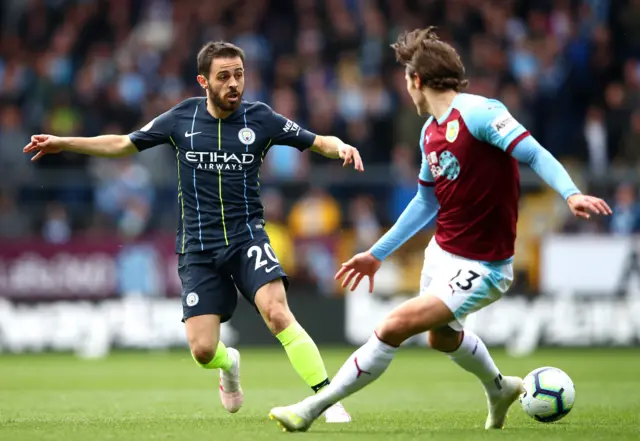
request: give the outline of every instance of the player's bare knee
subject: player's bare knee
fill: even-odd
[[[194,359],[200,364],[207,364],[215,357],[215,351],[219,338],[220,317],[211,313],[206,315],[198,315],[187,319],[185,323],[186,327],[186,331],[189,347]]]
[[[376,334],[381,341],[393,346],[400,346],[404,341],[413,336],[412,324],[410,320],[402,316],[390,316],[381,323],[376,330]]]
[[[275,335],[287,328],[292,323],[294,319],[292,314],[284,297],[274,296],[265,301],[264,301],[258,306],[261,313],[267,326],[271,331]]]
[[[194,358],[199,364],[204,365],[210,363],[213,359],[215,355],[215,347],[212,345],[196,343],[191,345],[191,352]]]
[[[286,295],[283,284],[280,280],[276,280],[260,288],[256,294],[255,302],[267,326],[274,335],[278,334],[292,324],[295,320],[286,300]]]
[[[428,334],[428,343],[432,349],[447,353],[450,352],[454,352],[460,345],[462,338],[462,332],[453,329],[447,326],[431,330]]]
[[[267,325],[271,332],[275,335],[281,332],[294,322],[294,318],[286,303],[275,302],[270,304],[268,308],[263,312],[263,316]]]

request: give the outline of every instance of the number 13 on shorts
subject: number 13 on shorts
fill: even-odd
[[[456,275],[451,279],[449,284],[453,294],[456,288],[464,291],[468,291],[474,288],[474,283],[475,281],[477,286],[479,281],[481,282],[481,275],[474,271],[470,269],[466,270],[464,274],[462,269],[458,269]]]
[[[467,316],[489,305],[502,297],[508,290],[513,280],[512,263],[490,264],[461,258],[448,254],[441,253],[437,259],[433,256],[429,256],[424,265],[421,283],[421,295],[433,295],[441,299],[453,313],[457,320],[449,326],[461,329]]]

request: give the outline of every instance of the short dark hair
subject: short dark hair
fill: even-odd
[[[217,58],[232,58],[239,57],[244,64],[245,55],[243,50],[239,47],[231,43],[222,41],[217,41],[215,42],[208,42],[201,48],[197,56],[197,64],[198,74],[208,77],[213,60]]]
[[[404,65],[411,76],[418,75],[423,85],[432,89],[441,91],[450,90],[460,91],[468,86],[468,81],[464,78],[465,68],[456,50],[449,44],[440,40],[435,32],[436,27],[432,26],[425,29],[417,29],[409,32],[405,32],[400,35],[395,43],[391,45],[395,52],[397,61]]]

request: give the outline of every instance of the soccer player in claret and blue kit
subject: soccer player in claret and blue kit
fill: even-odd
[[[175,151],[177,164],[179,216],[176,241],[182,290],[183,319],[191,353],[197,364],[206,369],[220,369],[220,397],[227,412],[237,412],[244,401],[240,383],[240,356],[237,350],[227,347],[219,340],[220,324],[230,319],[236,307],[238,292],[258,310],[271,331],[282,344],[295,370],[316,393],[329,384],[326,368],[313,340],[295,319],[286,302],[287,276],[280,264],[267,236],[260,197],[259,173],[263,159],[272,145],[287,145],[302,151],[309,149],[330,158],[341,159],[344,166],[352,165],[358,171],[364,170],[358,150],[335,137],[314,135],[261,102],[247,102],[242,99],[245,79],[243,51],[237,46],[224,42],[210,42],[203,47],[197,57],[198,73],[197,80],[207,96],[186,99],[130,135],[108,135],[86,138],[35,135],[24,149],[25,153],[35,153],[32,159],[36,160],[44,155],[65,151],[105,157],[121,157],[161,145],[170,145]],[[325,412],[326,422],[350,422],[350,415],[337,403]]]
[[[420,285],[420,295],[400,305],[385,318],[365,345],[355,351],[342,367],[329,386],[319,393],[291,406],[273,408],[269,414],[287,431],[306,431],[323,410],[366,386],[381,376],[391,363],[399,346],[410,337],[428,331],[428,340],[431,347],[446,354],[458,366],[476,376],[483,386],[489,404],[485,429],[502,428],[509,408],[522,392],[522,379],[514,376],[503,376],[480,338],[464,327],[465,317],[497,301],[509,289],[513,279],[513,262],[519,194],[519,161],[528,164],[541,178],[564,198],[574,215],[589,219],[592,214],[608,215],[612,211],[602,199],[581,194],[561,164],[512,116],[501,102],[481,96],[462,93],[467,84],[464,67],[454,48],[439,39],[432,28],[403,33],[393,46],[398,61],[405,65],[407,89],[420,115],[430,115],[423,127],[418,144],[423,157],[417,194],[391,229],[368,251],[358,254],[342,265],[335,277],[352,290],[367,276],[369,280],[369,291],[373,292],[375,274],[385,259],[416,233],[435,219],[436,232],[426,250]]]

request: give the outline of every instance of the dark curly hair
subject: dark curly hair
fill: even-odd
[[[454,90],[459,92],[468,86],[468,80],[464,79],[465,69],[456,50],[449,44],[440,40],[435,32],[436,26],[431,26],[425,29],[417,29],[409,32],[405,32],[400,35],[395,43],[391,45],[395,52],[397,61],[405,66],[410,77],[416,75],[420,78],[422,85],[438,91]]]

